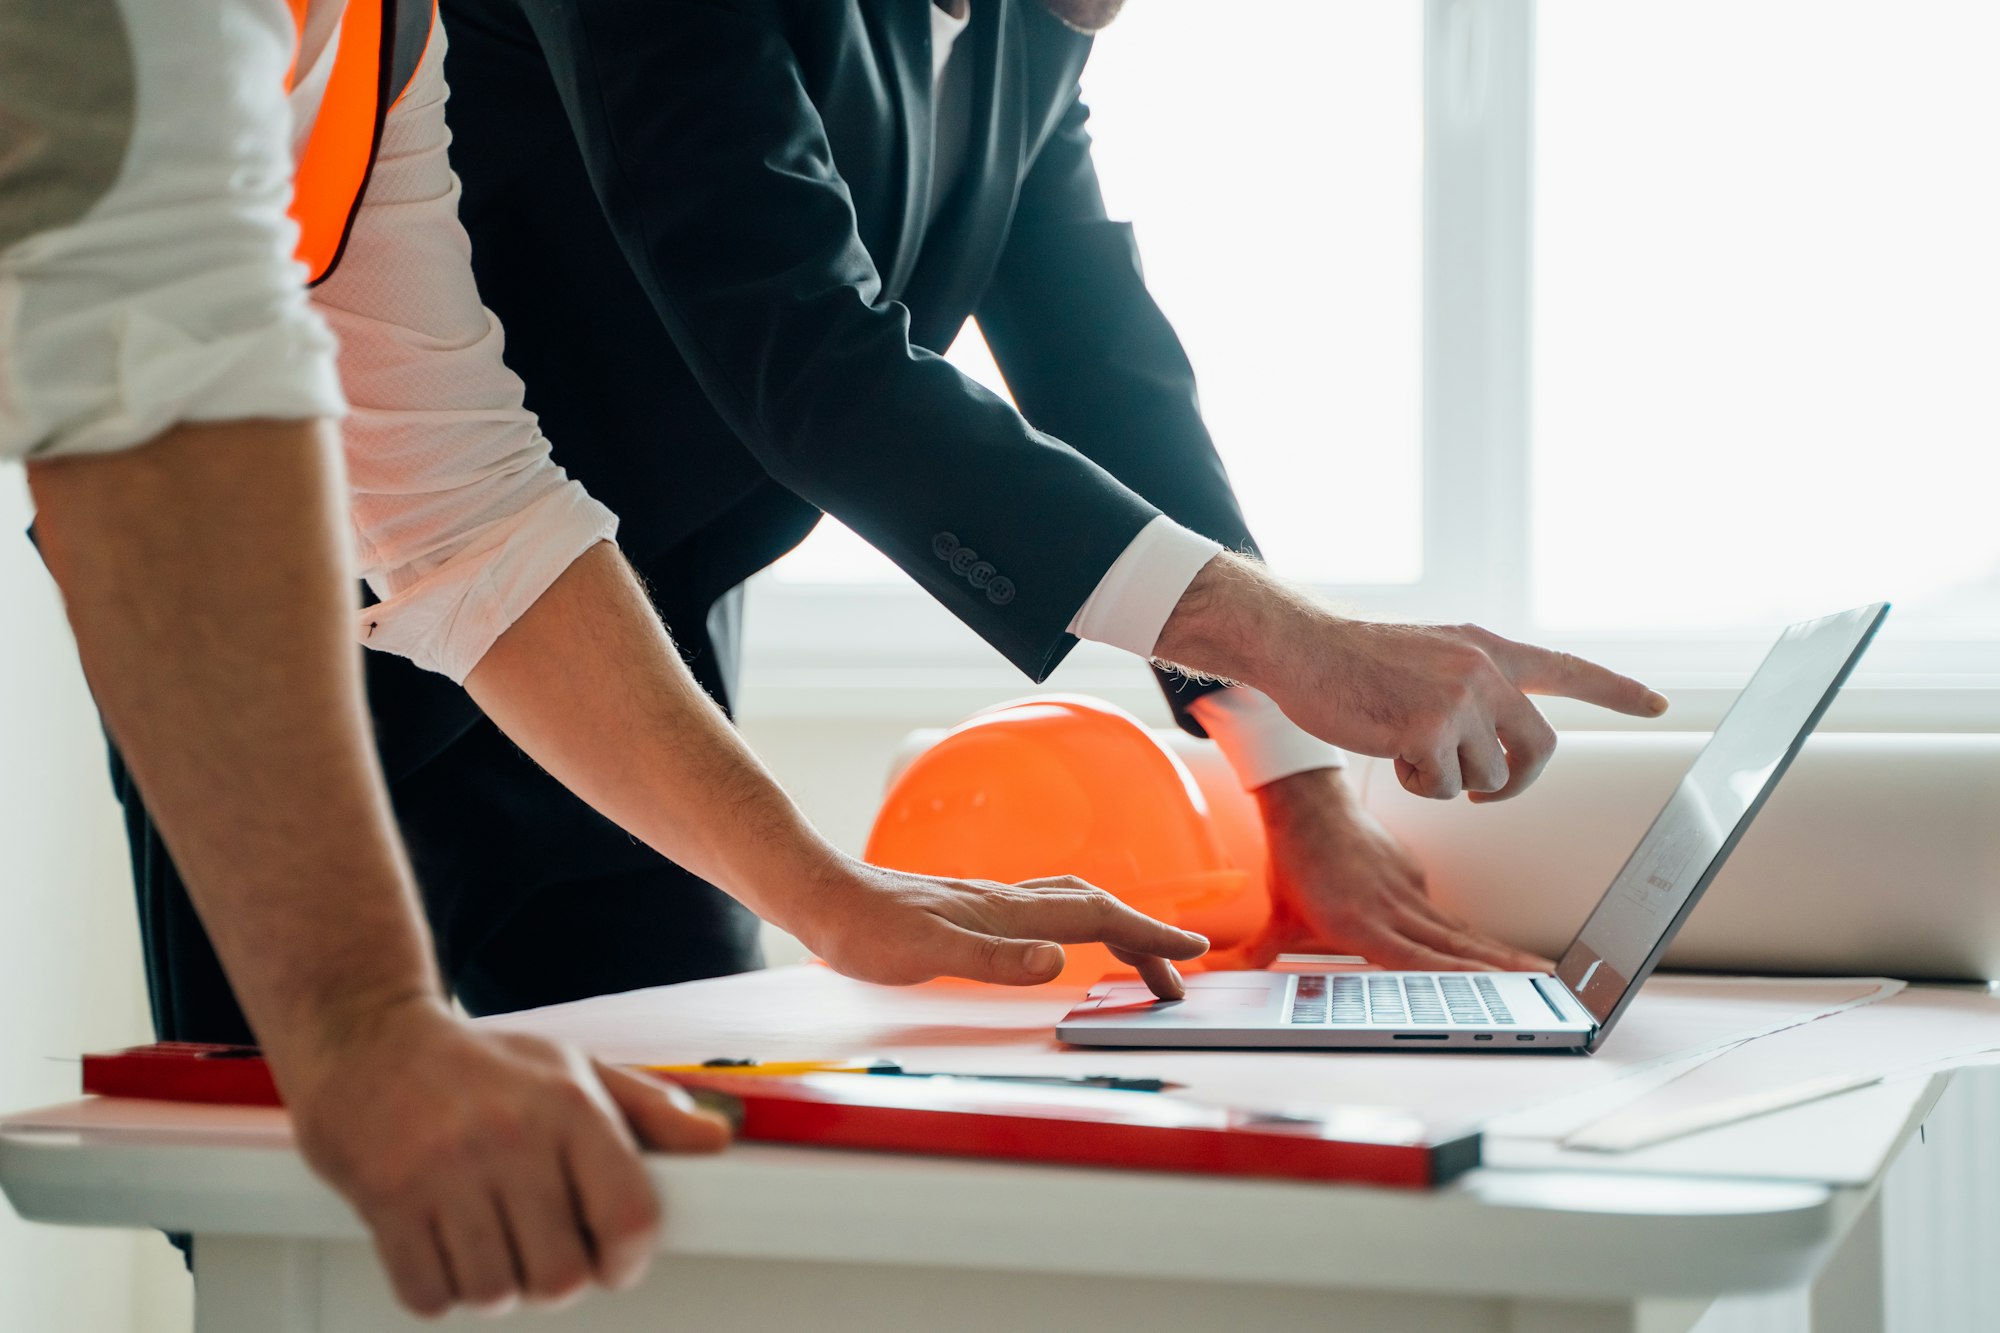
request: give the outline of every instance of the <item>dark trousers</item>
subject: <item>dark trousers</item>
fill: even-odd
[[[636,841],[576,798],[517,749],[481,715],[434,754],[406,772],[391,766],[391,796],[416,872],[445,980],[470,1013],[491,1014],[761,967],[757,918],[725,894]],[[156,1034],[163,1040],[249,1042],[254,1039],[175,866],[116,749],[110,757],[114,787],[124,808]],[[675,636],[703,688],[726,704],[731,633],[711,638],[708,630],[731,622],[739,593],[728,594]]]

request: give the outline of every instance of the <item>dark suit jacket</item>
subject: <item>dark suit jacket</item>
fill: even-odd
[[[932,112],[929,0],[444,0],[455,160],[480,288],[507,328],[508,351],[563,465],[622,517],[621,544],[648,578],[712,600],[795,545],[825,510],[842,519],[1032,678],[1042,679],[1075,644],[1065,625],[1130,539],[1161,510],[1230,547],[1249,547],[1250,537],[1198,409],[1193,375],[1179,342],[1145,287],[1130,226],[1105,217],[1077,84],[1091,45],[1031,0],[974,0],[966,52],[974,67],[973,124],[963,177],[930,223]],[[1021,408],[1019,413],[938,358],[974,313]],[[392,732],[406,693],[438,697],[435,688],[381,684],[412,673],[378,663],[377,711]],[[673,625],[684,642],[704,626]]]

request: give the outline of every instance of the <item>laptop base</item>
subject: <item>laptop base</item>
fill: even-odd
[[[1219,972],[1190,975],[1184,1001],[1160,1001],[1139,982],[1102,982],[1057,1025],[1057,1038],[1073,1045],[1098,1047],[1448,1050],[1516,1054],[1575,1052],[1586,1049],[1597,1024],[1546,974],[1506,973],[1358,972],[1328,973]]]

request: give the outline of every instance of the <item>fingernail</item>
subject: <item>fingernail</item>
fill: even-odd
[[[1180,994],[1185,995],[1185,981],[1180,971],[1170,960],[1167,964],[1167,970],[1170,976],[1175,990]]]
[[[1669,700],[1663,695],[1657,692],[1650,692],[1646,701],[1652,716],[1659,716],[1669,709]]]
[[[1207,937],[1195,932],[1183,931],[1183,933],[1189,941],[1197,945],[1204,951],[1211,947],[1211,942]]]
[[[1033,974],[1052,974],[1060,969],[1064,960],[1063,953],[1059,946],[1051,943],[1039,943],[1028,949],[1023,959],[1028,971]]]

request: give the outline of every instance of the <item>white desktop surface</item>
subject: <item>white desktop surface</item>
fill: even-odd
[[[655,1272],[638,1291],[522,1322],[531,1329],[775,1328],[806,1318],[817,1328],[1216,1328],[1223,1319],[1247,1330],[1344,1310],[1343,1328],[1393,1330],[1548,1329],[1660,1333],[1689,1328],[1716,1295],[1866,1278],[1868,1253],[1880,1247],[1873,1186],[1943,1086],[1942,1075],[1902,1079],[1683,1140],[1684,1169],[1622,1170],[1616,1159],[1533,1161],[1532,1145],[1493,1144],[1490,1165],[1432,1193],[742,1145],[717,1158],[648,1158],[669,1215]],[[100,1100],[14,1116],[0,1125],[0,1184],[23,1217],[64,1224],[164,1227],[197,1233],[198,1315],[203,1333],[334,1333],[402,1328],[355,1219],[293,1152],[282,1112]],[[1029,1016],[1063,1008],[1067,996],[944,986],[915,992],[859,986],[813,968],[614,997],[509,1018],[503,1025],[567,1035],[615,1058],[678,1061],[714,1055],[896,1054],[913,1067],[1001,1067],[1027,1058],[1132,1070],[1156,1053],[1061,1052]],[[1359,1057],[1399,1065],[1428,1098],[1457,1083],[1468,1107],[1521,1103],[1523,1089],[1576,1083],[1583,1058],[1424,1055]],[[1379,1075],[1339,1080],[1344,1055],[1269,1053],[1235,1057],[1266,1091],[1288,1061],[1298,1086],[1376,1087]],[[1816,1301],[1817,1328],[1867,1330],[1864,1296]],[[1791,1179],[1734,1178],[1702,1168],[1730,1157],[1781,1163],[1792,1151]],[[1654,1010],[1663,1016],[1709,980],[1661,978]],[[1229,1055],[1176,1053],[1166,1073],[1180,1078],[1191,1061],[1228,1063]],[[1635,1051],[1647,1033],[1644,1000],[1633,1009]],[[1826,1265],[1843,1242],[1863,1261]],[[1741,1027],[1769,1022],[1749,1005]]]

